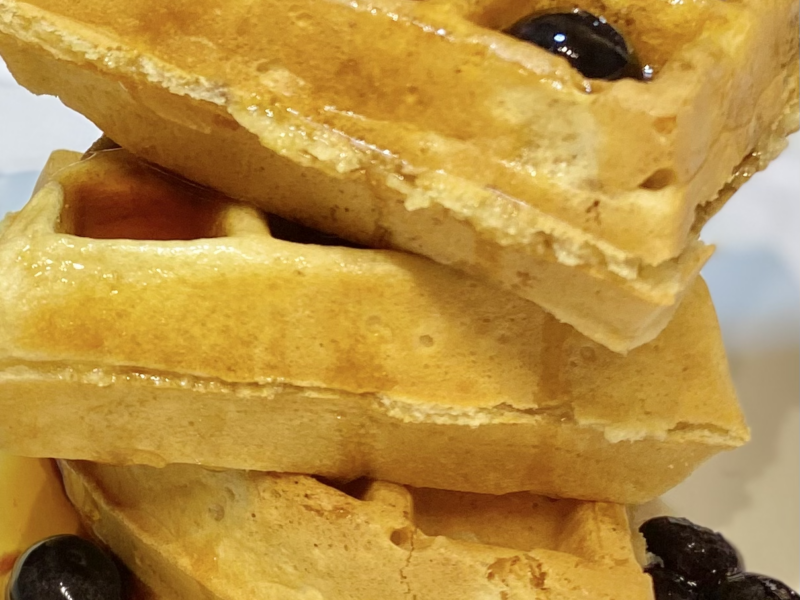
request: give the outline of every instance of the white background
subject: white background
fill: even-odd
[[[705,272],[720,318],[735,382],[753,433],[753,441],[746,447],[714,458],[664,499],[674,512],[721,531],[739,547],[750,570],[776,576],[796,589],[800,586],[800,463],[798,400],[800,396],[800,163],[800,139],[795,135],[789,148],[766,172],[756,175],[705,228],[703,239],[719,246]],[[20,207],[27,199],[38,172],[52,149],[85,150],[98,135],[96,128],[52,98],[37,98],[18,87],[0,62],[0,214]]]

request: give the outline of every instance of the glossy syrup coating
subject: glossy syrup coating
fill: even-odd
[[[676,484],[707,455],[745,441],[748,435],[734,392],[711,299],[701,282],[694,287],[659,340],[623,357],[594,344],[532,304],[412,254],[289,242],[273,237],[275,221],[247,206],[208,198],[145,166],[123,150],[108,150],[60,171],[17,215],[2,235],[0,258],[12,287],[0,287],[0,358],[8,358],[0,373],[0,435],[6,448],[22,455],[67,456],[111,463],[161,464],[184,461],[213,467],[309,473],[348,480],[367,475],[411,485],[497,494],[532,489],[546,496],[601,499],[622,503],[645,502]],[[698,425],[676,430],[675,422]]]
[[[486,278],[537,304],[611,349],[622,353],[657,336],[711,250],[695,241],[695,207],[711,200],[762,136],[783,138],[783,109],[797,73],[783,73],[798,37],[789,25],[791,0],[675,3],[668,0],[585,1],[581,7],[613,22],[656,74],[646,86],[628,78],[615,82],[588,80],[559,57],[500,31],[529,13],[564,9],[563,0],[508,2],[497,11],[485,2],[358,2],[203,0],[182,3],[45,0],[13,1],[0,27],[0,50],[15,76],[41,93],[55,93],[127,149],[183,176],[255,203],[270,212],[362,244],[402,249]]]
[[[557,55],[565,57],[571,65],[588,78],[595,79],[615,80],[627,77],[638,79],[643,79],[642,69],[622,35],[603,18],[582,10],[577,9],[568,13],[533,14],[522,19],[507,29],[506,33],[525,41],[533,43]]]
[[[5,12],[0,28],[0,50],[14,75],[40,93],[55,93],[126,148],[164,167],[310,227],[367,245],[400,248],[488,279],[537,304],[611,349],[622,353],[657,336],[707,256],[695,243],[696,231],[711,210],[696,218],[696,206],[710,202],[763,137],[768,148],[796,121],[796,112],[783,107],[796,102],[794,61],[797,37],[791,16],[795,0],[692,1],[650,0],[585,0],[580,6],[614,23],[655,73],[652,82],[588,80],[559,57],[499,31],[530,13],[564,9],[563,0],[306,1],[197,0],[168,5],[154,0],[122,3],[109,0],[0,0]],[[761,164],[775,153],[759,151]]]
[[[8,590],[8,600],[120,600],[122,596],[122,586],[119,572],[111,558],[91,542],[74,535],[59,535],[44,540],[34,545],[19,557],[13,571]]]

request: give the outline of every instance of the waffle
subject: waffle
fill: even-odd
[[[749,437],[731,383],[715,314],[705,286],[699,279],[673,322],[657,340],[622,357],[591,341],[530,303],[421,257],[392,251],[304,244],[274,237],[263,214],[142,164],[125,151],[111,149],[59,171],[8,224],[0,240],[0,415],[0,447],[18,455],[80,459],[122,464],[191,463],[219,467],[316,474],[339,480],[365,476],[417,486],[486,493],[529,490],[549,496],[633,503],[646,501],[678,483],[709,455],[742,444]]]
[[[573,7],[557,0],[411,0],[260,2],[209,0],[182,3],[49,0],[0,0],[0,50],[19,81],[37,93],[56,94],[128,149],[185,176],[308,225],[369,246],[406,249],[489,280],[536,303],[598,342],[621,353],[656,337],[711,251],[695,240],[700,226],[747,176],[770,160],[783,146],[785,133],[797,127],[797,0],[675,2],[671,0],[586,0],[581,7],[601,14],[620,29],[655,74],[651,82],[586,80],[559,58],[499,31],[531,11]]]
[[[344,492],[306,476],[205,470],[196,466],[171,465],[163,469],[139,466],[119,467],[61,461],[66,489],[88,529],[109,546],[153,592],[153,597],[174,600],[202,598],[280,600],[398,599],[443,600],[470,598],[640,600],[652,599],[651,583],[635,559],[624,507],[618,505],[542,498],[528,493],[494,496],[411,488],[383,482],[365,482]]]

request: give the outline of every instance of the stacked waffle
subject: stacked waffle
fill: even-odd
[[[694,238],[699,227],[759,160],[768,160],[796,119],[796,38],[790,19],[796,4],[782,0],[732,3],[608,2],[607,17],[619,16],[657,73],[651,82],[584,80],[559,58],[493,30],[553,3],[417,2],[200,3],[180,4],[0,0],[0,49],[18,79],[36,91],[52,92],[94,120],[126,149],[105,141],[86,154],[54,153],[28,206],[0,223],[0,379],[0,448],[24,456],[60,458],[65,486],[88,531],[114,551],[155,598],[391,599],[396,598],[649,598],[652,589],[639,564],[624,505],[649,501],[684,479],[702,460],[747,441],[708,292],[696,274],[710,251]],[[321,40],[340,40],[333,65],[319,59]],[[625,146],[637,161],[608,158]],[[365,96],[370,80],[390,87]]]

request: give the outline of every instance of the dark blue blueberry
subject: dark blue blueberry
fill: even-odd
[[[9,583],[8,600],[120,600],[122,596],[122,588],[120,575],[113,561],[106,553],[90,542],[76,536],[62,535],[49,538],[36,544],[23,553],[16,562]]]
[[[533,43],[551,52],[565,57],[571,64],[587,78],[594,79],[614,80],[626,77],[638,79],[643,79],[642,68],[620,33],[603,19],[585,11],[577,9],[568,13],[536,14],[523,18],[504,32],[519,39]]]
[[[732,575],[741,571],[742,567],[737,551],[733,547],[723,536],[707,528],[696,525],[685,519],[669,517],[659,517],[648,521],[639,528],[645,538],[648,551],[659,558],[664,568],[697,585],[701,591],[714,589]]]
[[[653,581],[654,596],[656,600],[703,600],[699,594],[696,585],[687,581],[680,576],[666,569],[659,565],[654,565],[647,568],[646,571],[651,577]]]
[[[729,578],[714,591],[708,594],[709,600],[800,600],[798,593],[779,581],[765,576],[751,573],[740,573]]]

